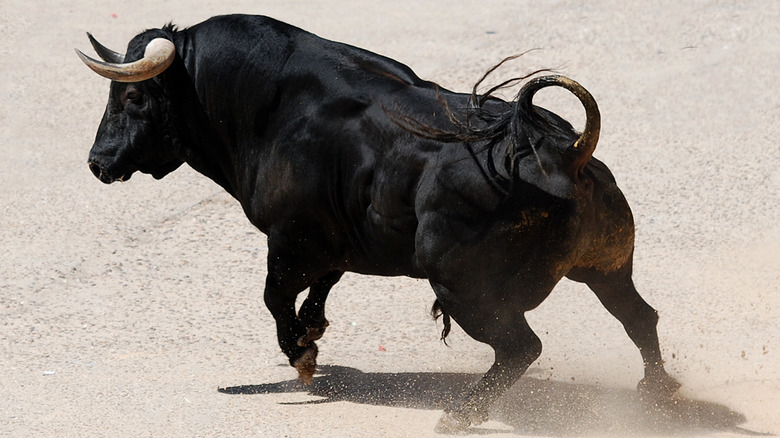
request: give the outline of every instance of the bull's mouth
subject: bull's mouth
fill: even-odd
[[[155,167],[141,167],[126,171],[117,177],[115,176],[116,172],[112,172],[111,169],[107,169],[101,166],[102,165],[97,160],[89,162],[89,167],[93,174],[102,182],[108,184],[115,182],[122,182],[127,181],[130,179],[134,172],[139,171],[146,174],[150,174],[157,180],[161,179],[178,168],[183,162],[179,161],[175,161]]]

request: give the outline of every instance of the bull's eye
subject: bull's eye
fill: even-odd
[[[122,103],[124,107],[129,102],[138,103],[142,97],[143,93],[138,89],[132,86],[131,86],[126,89],[122,95]]]

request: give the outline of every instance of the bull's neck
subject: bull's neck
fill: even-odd
[[[207,135],[211,133],[204,133],[202,129],[192,130],[193,137],[201,137],[191,142],[189,147],[185,151],[184,161],[188,164],[195,170],[211,179],[226,190],[230,194],[235,197],[239,197],[237,175],[232,167],[229,159],[230,151],[220,146],[219,141],[213,141],[214,136]],[[212,141],[204,141],[203,139],[212,138]]]
[[[227,141],[218,127],[219,122],[204,105],[207,100],[196,87],[197,80],[192,74],[196,60],[186,54],[194,52],[191,43],[184,33],[178,33],[176,44],[183,62],[177,65],[179,69],[175,72],[171,84],[175,84],[172,93],[174,98],[173,111],[177,116],[175,121],[181,142],[180,158],[195,170],[214,181],[236,198],[240,198],[239,179],[235,163],[236,151],[231,142]]]
[[[181,143],[180,158],[195,170],[211,179],[236,198],[237,194],[238,182],[232,158],[233,152],[222,140],[219,135],[213,128],[208,116],[204,112],[195,98],[184,104],[179,111],[181,118],[177,124]]]

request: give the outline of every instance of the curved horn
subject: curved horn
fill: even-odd
[[[77,54],[85,64],[99,75],[118,82],[140,82],[159,75],[169,67],[173,61],[176,53],[174,44],[170,40],[163,38],[155,38],[147,44],[143,58],[134,62],[126,63],[115,63],[100,61],[94,59],[86,55],[77,49]]]
[[[120,64],[125,62],[124,61],[125,56],[122,54],[111,50],[104,46],[95,39],[91,33],[87,32],[87,35],[93,48],[103,61]]]
[[[576,167],[578,172],[582,170],[591,157],[596,147],[599,138],[600,130],[600,113],[596,102],[592,95],[583,87],[575,81],[566,77],[558,75],[550,75],[533,79],[523,86],[519,94],[521,96],[529,96],[528,102],[536,91],[551,86],[559,86],[568,90],[574,94],[580,101],[586,112],[586,123],[583,132],[571,148],[578,153],[578,157]]]

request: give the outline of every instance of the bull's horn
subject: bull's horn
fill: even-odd
[[[99,75],[112,80],[120,82],[138,82],[146,80],[159,75],[169,67],[173,61],[176,53],[174,44],[170,40],[163,38],[155,38],[147,44],[143,58],[134,62],[126,63],[115,63],[100,61],[94,59],[86,55],[77,49],[76,51],[78,55],[85,64]]]
[[[91,44],[95,51],[103,61],[113,63],[120,64],[124,63],[125,56],[122,54],[114,51],[104,46],[94,38],[92,34],[88,32],[87,35],[89,39]]]
[[[572,169],[575,177],[582,171],[594,152],[599,138],[600,130],[600,113],[596,102],[592,95],[581,85],[575,81],[566,77],[558,75],[550,75],[536,78],[524,85],[519,94],[519,101],[526,107],[525,111],[532,111],[531,99],[536,91],[551,86],[560,86],[572,92],[580,101],[586,112],[586,122],[585,127],[581,135],[570,148],[576,152],[576,158]]]

